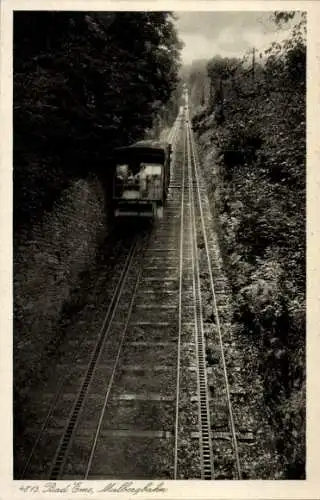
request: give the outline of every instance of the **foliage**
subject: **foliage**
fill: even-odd
[[[147,128],[151,126],[155,115],[167,104],[178,80],[180,42],[175,31],[172,14],[164,12],[122,12],[102,13],[34,11],[16,11],[14,16],[14,211],[16,228],[42,212],[44,208],[50,208],[62,189],[66,187],[72,178],[85,177],[91,172],[103,172],[107,165],[106,159],[114,146],[141,138]]]
[[[259,61],[253,59],[251,67],[246,66],[240,61],[214,57],[208,64],[208,73],[211,83],[210,104],[205,113],[194,118],[194,127],[200,134],[210,134],[214,147],[218,148],[215,175],[219,177],[210,181],[215,186],[214,197],[220,221],[220,238],[229,275],[235,296],[235,320],[242,325],[243,335],[249,336],[260,350],[260,370],[264,379],[264,394],[276,434],[278,451],[282,455],[285,474],[288,479],[304,477],[305,448],[305,260],[306,172],[305,168],[306,148],[305,125],[306,99],[306,17],[304,13],[275,13],[275,22],[278,27],[291,21],[293,27],[290,37],[281,44],[273,43]],[[207,130],[212,117],[214,121],[214,129]]]
[[[207,102],[209,98],[209,87],[210,85],[208,76],[206,73],[205,69],[207,62],[206,60],[195,60],[189,65],[184,66],[181,70],[181,78],[187,85],[190,90],[190,103],[192,107],[191,112],[199,112]]]
[[[223,58],[220,56],[216,56],[211,59],[207,65],[207,69],[208,75],[213,84],[218,80],[222,79],[223,80],[227,79],[233,76],[237,70],[240,66],[240,61],[236,58]]]

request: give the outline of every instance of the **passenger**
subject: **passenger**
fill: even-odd
[[[150,180],[150,175],[147,174],[146,177],[146,198],[149,199],[151,198],[150,188],[150,184],[151,178]]]
[[[140,181],[140,172],[139,172],[135,175],[134,176],[134,183],[135,185],[139,185]]]
[[[145,198],[146,192],[146,177],[144,176],[140,176],[140,190],[143,198],[144,196]]]
[[[161,180],[159,175],[155,175],[154,178],[154,198],[158,198],[157,199],[160,197],[161,189]]]

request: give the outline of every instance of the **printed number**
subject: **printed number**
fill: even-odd
[[[23,485],[19,488],[22,492],[26,493],[29,492],[27,493],[39,492],[39,487],[37,486]]]

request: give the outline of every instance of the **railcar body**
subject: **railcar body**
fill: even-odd
[[[114,205],[114,213],[116,217],[123,216],[135,216],[160,217],[167,195],[170,178],[170,168],[171,148],[170,144],[156,141],[140,141],[130,146],[118,148],[114,151],[113,201]]]

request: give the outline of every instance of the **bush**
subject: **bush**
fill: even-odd
[[[252,126],[247,127],[242,123],[239,124],[236,124],[228,128],[227,137],[221,150],[224,160],[224,164],[226,168],[226,175],[230,177],[234,168],[242,166],[251,163],[256,160],[257,151],[262,147],[262,134]]]
[[[216,162],[213,180],[210,168],[207,172],[208,184],[216,186],[212,192],[217,213],[219,237],[225,263],[235,298],[235,319],[243,336],[255,343],[259,353],[259,369],[264,382],[264,397],[276,438],[276,445],[282,458],[284,475],[289,479],[305,478],[305,326],[306,174],[305,164],[306,152],[306,124],[305,63],[306,59],[305,18],[303,14],[290,37],[282,44],[273,44],[267,52],[267,59],[264,65],[256,63],[254,76],[237,62],[214,58],[208,72],[213,88],[218,88],[204,118],[199,118],[198,126],[199,132],[210,116],[215,116],[215,136]],[[222,109],[225,123],[217,118]],[[212,146],[205,145],[206,157]],[[286,16],[279,15],[277,20],[286,20]]]

